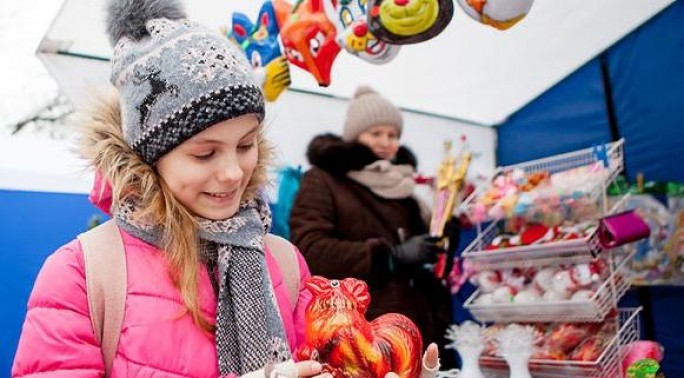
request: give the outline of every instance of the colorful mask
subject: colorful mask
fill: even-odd
[[[532,6],[533,0],[457,0],[462,9],[472,18],[482,23],[493,27],[500,30],[506,30],[514,25],[526,16]]]
[[[306,309],[305,316],[305,342],[297,351],[296,355],[299,360],[318,359],[334,377],[350,377],[383,378],[390,371],[397,373],[401,378],[417,378],[421,370],[422,337],[414,323],[406,317],[395,313],[382,315],[369,323],[364,317],[371,299],[366,284],[362,281],[350,278],[339,281],[313,276],[307,281],[306,286],[313,296]]]
[[[340,50],[339,45],[335,42],[336,31],[335,26],[326,18],[323,2],[330,2],[334,0],[300,0],[294,7],[291,14],[287,20],[281,27],[281,37],[287,59],[293,64],[311,73],[317,81],[320,86],[328,86],[331,81],[330,75],[333,62]]]
[[[371,33],[380,39],[388,43],[400,45],[418,43],[433,38],[446,28],[453,16],[453,7],[452,0],[369,0],[368,9],[369,24]]]
[[[386,43],[376,38],[368,29],[366,14],[366,6],[367,0],[338,0],[335,7],[331,1],[324,1],[325,10],[328,18],[335,26],[337,30],[336,42],[348,52],[370,63],[377,64],[383,64],[392,60],[398,53],[400,46],[392,45]]]
[[[263,77],[263,89],[267,101],[274,101],[291,83],[288,63],[281,52],[278,40],[279,29],[274,6],[271,1],[265,1],[258,15],[257,23],[253,24],[246,15],[237,12],[233,14],[232,23],[232,29],[230,35],[245,51],[248,58],[257,71],[257,76]]]

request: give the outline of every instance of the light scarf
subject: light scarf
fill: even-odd
[[[368,165],[361,170],[348,172],[347,176],[351,179],[367,187],[374,193],[380,197],[388,199],[399,199],[406,198],[412,195],[415,185],[415,181],[413,177],[414,168],[410,165],[393,165],[389,160],[378,160],[373,163]]]
[[[218,289],[218,303],[216,325],[216,343],[220,375],[232,373],[242,374],[261,369],[268,364],[281,362],[291,358],[282,321],[267,268],[264,249],[264,237],[270,225],[271,215],[267,204],[261,198],[243,202],[234,216],[228,219],[217,221],[198,218],[200,233],[202,259],[210,266],[216,266]],[[137,211],[135,203],[127,202],[117,209],[115,216],[118,226],[151,244],[159,246],[162,236],[161,227],[138,221],[134,215]]]

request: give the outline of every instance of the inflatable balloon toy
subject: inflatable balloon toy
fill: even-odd
[[[368,22],[371,33],[381,40],[391,44],[400,45],[418,43],[433,38],[443,31],[452,19],[454,9],[452,0],[369,0],[367,7]]]
[[[513,26],[525,17],[533,4],[533,0],[456,0],[461,8],[472,18],[486,25],[488,25],[500,30],[506,30]]]
[[[302,0],[297,2],[287,20],[281,25],[280,34],[287,59],[293,64],[311,73],[317,81],[320,86],[327,87],[331,81],[331,69],[334,61],[340,50],[339,46],[335,40],[336,30],[334,25],[326,18],[323,2],[330,2],[334,0]]]
[[[337,31],[336,40],[339,46],[343,48],[349,53],[373,64],[384,64],[394,59],[400,50],[400,46],[389,44],[375,37],[370,31],[367,23],[366,10],[366,0],[337,0],[336,5],[329,1],[323,2],[328,19],[334,24]]]
[[[367,285],[362,281],[350,278],[342,280],[331,280],[318,276],[313,276],[305,284],[313,296],[305,311],[305,343],[296,350],[297,360],[316,359],[324,365],[324,370],[336,377],[375,378],[384,378],[388,372],[394,372],[402,378],[417,378],[421,376],[421,354],[423,341],[420,332],[414,323],[403,315],[392,313],[383,315],[370,322],[365,319],[365,313],[371,300]]]
[[[238,12],[233,13],[231,30],[228,37],[234,39],[242,48],[256,71],[257,77],[262,79],[262,86],[266,100],[273,102],[291,83],[289,68],[286,57],[281,53],[278,39],[279,29],[274,4],[270,1],[266,1],[259,12],[256,24],[253,24],[247,16]]]

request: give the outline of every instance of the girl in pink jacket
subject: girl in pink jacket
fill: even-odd
[[[270,214],[257,189],[265,182],[270,147],[263,138],[264,98],[243,53],[224,37],[187,20],[175,1],[125,0],[110,2],[108,10],[108,31],[114,46],[111,79],[118,93],[83,115],[85,123],[81,149],[82,155],[111,186],[111,205],[106,208],[116,222],[124,244],[127,273],[124,318],[112,366],[108,372],[109,377],[155,377],[292,376],[311,377],[321,375],[321,365],[312,361],[292,362],[291,353],[303,336],[303,310],[310,296],[301,283],[299,297],[292,302],[278,266],[263,241],[270,224]],[[102,377],[105,373],[103,358],[91,324],[86,287],[83,252],[77,239],[60,248],[44,263],[32,293],[12,372],[15,377]],[[302,282],[310,275],[300,254],[296,255]]]
[[[84,125],[80,153],[110,186],[108,196],[99,189],[94,196],[115,221],[123,241],[127,273],[123,323],[111,368],[103,363],[102,350],[94,335],[87,295],[83,251],[78,239],[66,244],[47,259],[35,283],[13,367],[13,377],[104,377],[148,377],[328,377],[316,361],[292,361],[292,352],[303,340],[303,311],[311,296],[302,283],[310,275],[303,259],[293,247],[300,273],[298,298],[290,298],[279,267],[264,242],[271,218],[267,206],[258,194],[265,181],[270,147],[263,137],[264,99],[243,52],[224,37],[187,20],[174,0],[113,0],[108,4],[107,29],[114,47],[111,80],[118,92],[83,114]],[[431,366],[435,366],[437,357],[432,346]]]

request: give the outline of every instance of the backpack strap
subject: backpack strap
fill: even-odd
[[[267,234],[265,238],[265,242],[271,254],[276,260],[283,279],[288,291],[291,307],[294,311],[299,297],[300,273],[299,265],[296,252],[294,247],[290,242],[283,238],[272,234]]]
[[[103,224],[79,235],[84,257],[87,295],[91,321],[95,337],[101,347],[105,368],[105,376],[109,377],[118,345],[124,314],[124,309],[127,287],[127,277],[125,253],[123,242],[118,227],[112,219]]]

